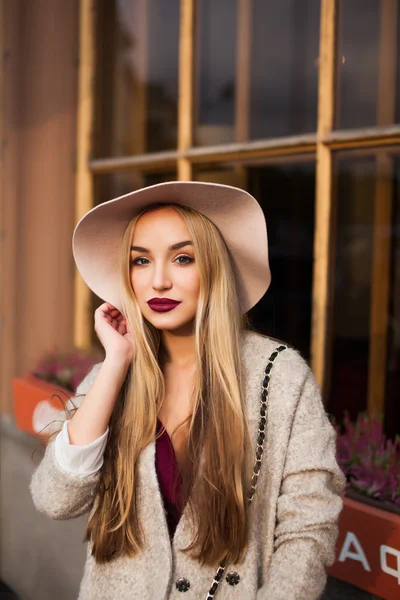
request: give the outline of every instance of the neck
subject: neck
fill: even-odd
[[[193,365],[195,361],[195,337],[192,330],[188,333],[164,331],[162,333],[162,342],[164,358],[165,362],[172,366],[183,369]]]

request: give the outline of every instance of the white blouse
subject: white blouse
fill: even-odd
[[[57,436],[55,442],[55,456],[61,468],[72,474],[84,477],[96,473],[101,467],[103,463],[103,457],[107,441],[109,430],[108,426],[104,434],[89,444],[85,445],[74,445],[70,444],[68,429],[69,419],[63,423],[62,429]]]

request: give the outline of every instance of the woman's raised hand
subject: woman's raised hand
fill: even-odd
[[[94,328],[99,339],[104,348],[106,356],[102,363],[94,381],[68,425],[69,440],[72,445],[84,446],[96,440],[107,431],[108,424],[129,369],[132,365],[135,354],[135,345],[126,320],[119,310],[109,303],[104,303],[94,312]]]
[[[131,331],[125,318],[119,310],[109,303],[105,302],[97,308],[94,314],[94,329],[103,347],[108,358],[115,358],[126,361],[127,364],[131,364],[135,355],[135,346]]]

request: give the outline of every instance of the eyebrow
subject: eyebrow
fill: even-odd
[[[177,250],[189,245],[193,246],[193,242],[189,240],[180,242],[174,244],[169,247],[169,250]],[[136,251],[146,253],[151,253],[149,252],[151,251],[146,248],[139,246],[131,246],[131,251]]]

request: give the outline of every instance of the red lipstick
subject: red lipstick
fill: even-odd
[[[153,311],[158,312],[167,312],[173,309],[181,303],[180,301],[176,301],[172,299],[166,298],[153,298],[147,302],[149,306]]]

